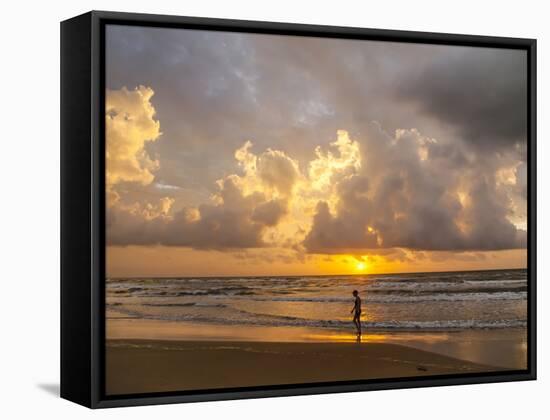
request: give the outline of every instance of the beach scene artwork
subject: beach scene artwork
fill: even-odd
[[[527,243],[527,56],[522,50],[275,35],[108,24],[105,38],[106,246],[105,311],[105,391],[108,396],[415,378],[527,370],[528,288]]]

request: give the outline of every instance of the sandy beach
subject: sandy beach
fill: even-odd
[[[346,380],[374,379],[459,373],[485,372],[495,370],[502,370],[400,345],[380,343],[295,343],[207,341],[116,340],[108,340],[106,348],[106,364],[107,370],[106,391],[108,395],[240,387],[323,382]]]

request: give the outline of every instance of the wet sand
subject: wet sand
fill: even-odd
[[[347,380],[376,379],[463,373],[500,371],[504,369],[475,363],[401,345],[376,342],[359,343],[349,342],[270,342],[248,341],[182,341],[123,339],[109,339],[106,346],[106,391],[108,395],[189,390],[199,390],[238,387],[328,382]]]
[[[348,331],[325,330],[305,327],[280,327],[221,325],[130,318],[111,313],[107,321],[107,340],[130,340],[191,341],[276,342],[354,343],[356,339],[351,323]],[[441,330],[426,331],[410,330],[390,331],[369,329],[364,331],[362,343],[375,343],[396,344],[443,355],[453,358],[472,362],[478,364],[519,370],[527,368],[527,337],[525,329],[503,329]]]

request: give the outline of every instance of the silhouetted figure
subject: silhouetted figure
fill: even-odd
[[[361,311],[361,300],[356,289],[352,293],[355,299],[353,308],[350,312],[354,314],[353,321],[353,322],[356,328],[358,337],[359,336],[361,336],[361,323],[360,319]]]

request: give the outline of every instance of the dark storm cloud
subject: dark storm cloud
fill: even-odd
[[[398,96],[418,105],[421,110],[430,114],[436,119],[449,124],[457,129],[463,139],[481,148],[493,148],[497,146],[507,146],[526,141],[527,131],[527,64],[525,52],[521,51],[475,48],[463,49],[458,54],[439,57],[424,69],[407,75],[400,85]]]

